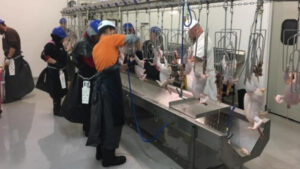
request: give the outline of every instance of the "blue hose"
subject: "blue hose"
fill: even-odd
[[[158,139],[158,138],[165,128],[167,128],[170,124],[171,123],[167,123],[161,127],[151,139],[145,139],[142,134],[142,132],[140,128],[140,125],[139,125],[137,116],[134,103],[132,91],[130,76],[130,73],[129,68],[127,71],[129,87],[129,94],[131,107],[134,118],[136,124],[136,128],[140,137],[143,142],[147,143],[151,143]]]
[[[229,117],[226,123],[227,128],[229,128],[230,123],[235,109],[235,105],[234,107],[233,105],[229,113]]]

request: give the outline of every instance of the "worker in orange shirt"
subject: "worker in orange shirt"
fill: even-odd
[[[102,165],[105,167],[124,164],[127,159],[123,156],[115,156],[115,149],[119,147],[120,138],[123,124],[124,124],[124,111],[123,104],[122,85],[120,75],[120,65],[118,62],[119,58],[119,48],[127,44],[135,44],[138,50],[141,48],[139,38],[132,34],[128,35],[116,34],[117,32],[113,22],[105,20],[100,23],[98,28],[100,36],[100,40],[94,47],[92,55],[98,74],[95,80],[92,98],[91,119],[90,131],[87,143],[88,146],[97,146],[96,159],[98,160],[102,159]]]

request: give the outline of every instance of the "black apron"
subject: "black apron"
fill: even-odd
[[[120,66],[117,64],[113,66],[104,70],[100,73],[98,73],[95,81],[94,86],[92,98],[91,117],[91,122],[89,135],[87,145],[92,146],[97,146],[100,144],[107,148],[113,149],[118,147],[121,133],[121,129],[124,123],[124,109],[123,104],[122,85],[120,75]]]
[[[82,76],[78,73],[76,73],[73,80],[69,90],[63,102],[61,111],[65,118],[69,121],[75,123],[85,123],[85,122],[90,120],[90,118],[91,99],[93,91],[93,86],[94,80],[96,75],[89,77],[84,77]],[[89,104],[82,104],[82,92],[83,82],[85,81],[89,81],[91,86],[90,87],[90,95]]]
[[[34,87],[34,83],[31,70],[29,64],[24,60],[22,55],[20,55],[13,58],[15,63],[15,75],[11,76],[10,76],[9,72],[9,68],[7,65],[5,68],[5,97],[4,102],[9,103],[20,99],[29,93],[33,91]]]
[[[36,87],[37,88],[45,92],[49,93],[49,94],[53,99],[57,99],[61,98],[65,96],[67,92],[67,88],[63,89],[62,88],[59,75],[59,71],[62,70],[65,76],[66,84],[67,86],[67,73],[66,69],[59,69],[55,67],[48,66],[48,67],[43,70],[40,75],[37,82]]]

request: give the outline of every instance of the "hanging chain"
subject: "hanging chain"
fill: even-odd
[[[201,12],[203,8],[202,3],[201,2],[199,6],[198,17],[198,24],[200,24]],[[195,53],[196,56],[198,52],[197,53],[198,47],[198,38],[196,41],[196,46],[195,51],[192,52]],[[196,62],[194,62],[194,70],[193,68],[194,72],[195,74],[196,68]],[[200,33],[198,32],[201,30],[198,29],[197,35],[198,37]]]
[[[230,11],[231,16],[230,27],[230,31],[232,31],[233,27],[233,18],[234,12],[233,7],[234,5],[233,0],[231,0]],[[230,43],[232,40],[232,33],[230,33]]]
[[[199,6],[198,17],[198,22],[200,25],[200,20],[201,14],[203,7],[202,3],[201,2]]]
[[[210,7],[208,0],[207,2],[207,15],[206,22],[205,37],[204,52],[204,59],[203,70],[203,74],[206,74],[207,61],[208,47],[208,35],[209,33],[208,26]]]
[[[263,16],[264,8],[263,4],[264,6],[264,2],[263,0],[259,0],[259,5],[258,3],[259,11],[258,10],[260,18],[260,23],[259,34],[262,35],[262,30]],[[263,54],[261,53],[260,52],[259,62],[263,62],[263,56],[262,58]],[[258,46],[260,46],[262,45],[260,44],[264,42],[261,42],[261,39],[260,37],[259,40]]]
[[[228,5],[228,1],[226,0],[224,0],[224,5],[223,3],[224,6],[223,7],[225,11],[225,16],[224,14],[225,18],[225,22],[224,33],[224,38],[225,36],[224,40],[223,49],[225,54],[226,50],[226,43],[227,29],[227,17]]]
[[[149,27],[151,27],[151,24],[150,26],[151,22],[151,11],[152,10],[148,9],[148,17]]]
[[[135,24],[137,30],[138,28],[138,11],[136,11],[135,15],[136,15],[135,19],[136,17]]]
[[[129,13],[128,9],[126,14],[127,20],[128,23],[129,21]]]
[[[171,31],[173,31],[173,18],[174,12],[173,14],[174,10],[172,6],[171,8]]]
[[[158,7],[157,12],[157,27],[159,24],[160,13],[160,9]]]
[[[161,28],[163,31],[164,27],[164,11],[162,9],[161,13],[162,11],[161,18]]]

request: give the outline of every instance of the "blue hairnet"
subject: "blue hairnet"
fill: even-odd
[[[160,35],[162,32],[162,30],[158,27],[155,26],[151,28],[150,31],[151,33],[155,33],[156,35]]]

